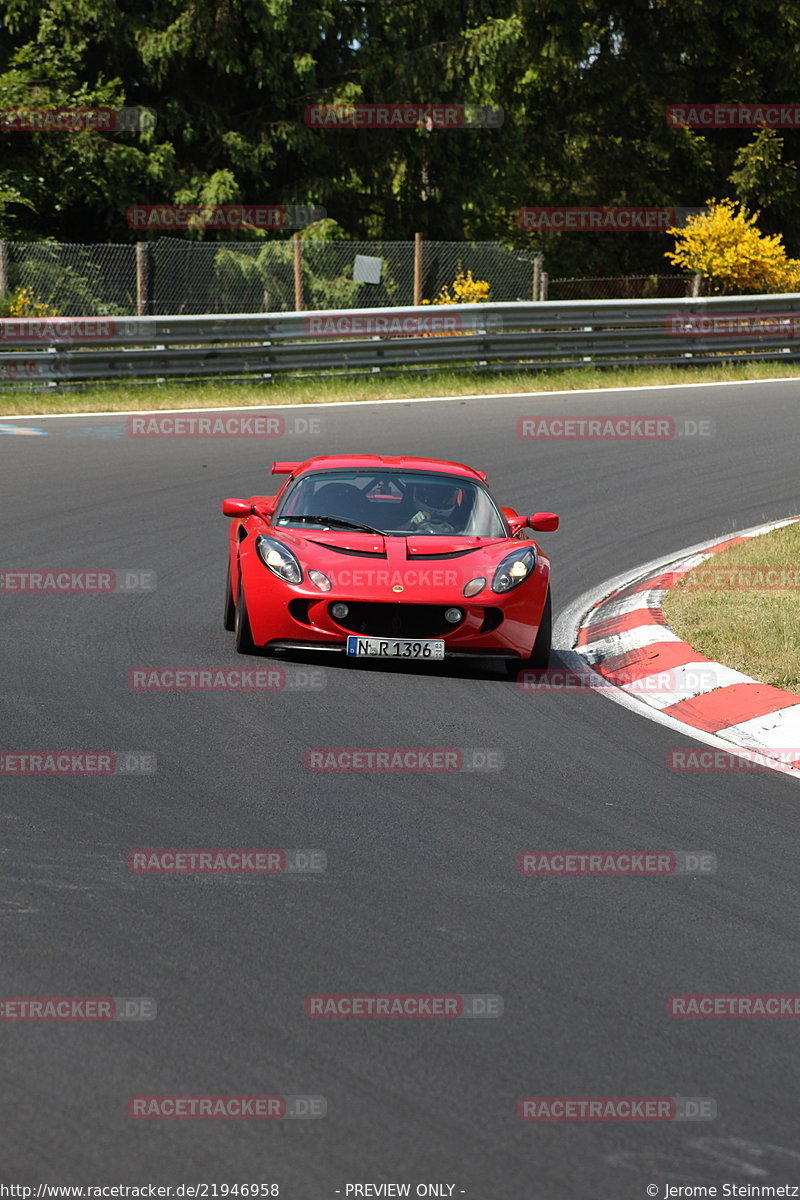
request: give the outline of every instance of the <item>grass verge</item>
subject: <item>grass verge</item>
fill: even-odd
[[[297,405],[342,401],[367,401],[433,396],[456,396],[566,390],[609,389],[632,386],[756,380],[783,377],[800,377],[800,364],[777,362],[752,362],[711,366],[656,366],[644,368],[582,368],[536,372],[511,372],[499,375],[460,369],[424,374],[358,377],[291,377],[262,382],[200,381],[183,382],[116,382],[84,385],[77,389],[24,391],[0,387],[0,416],[80,412],[105,412],[129,410]]]
[[[700,653],[763,682],[795,692],[800,691],[800,522],[730,547],[689,572],[665,598],[664,613],[670,627]]]

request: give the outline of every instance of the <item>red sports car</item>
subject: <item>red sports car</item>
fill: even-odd
[[[551,641],[550,562],[524,530],[557,530],[558,516],[543,512],[521,517],[511,508],[498,506],[487,488],[485,473],[461,464],[425,458],[347,455],[312,458],[304,462],[274,462],[271,473],[287,476],[277,495],[223,500],[222,512],[232,520],[224,619],[225,628],[235,632],[235,648],[242,654],[288,650],[330,650],[358,658],[435,660],[453,656],[505,659],[512,675],[522,666],[547,667]]]

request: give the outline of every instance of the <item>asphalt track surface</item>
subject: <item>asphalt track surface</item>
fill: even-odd
[[[278,1182],[282,1198],[330,1198],[358,1182],[453,1183],[455,1197],[640,1198],[649,1185],[800,1184],[795,1023],[790,1020],[670,1020],[668,994],[798,992],[798,785],[776,773],[674,774],[664,761],[677,735],[595,694],[525,695],[493,669],[352,666],[321,657],[326,686],[317,692],[158,694],[129,691],[126,672],[139,666],[242,666],[220,621],[227,523],[218,510],[222,496],[270,492],[269,460],[332,452],[423,453],[485,468],[497,495],[520,511],[558,510],[561,532],[539,535],[552,557],[555,609],[614,574],[715,535],[798,512],[798,382],[320,409],[321,436],[250,439],[136,439],[95,434],[125,426],[122,416],[18,422],[50,430],[47,437],[0,437],[2,567],[138,568],[156,571],[158,589],[135,596],[2,596],[2,749],[149,749],[159,757],[152,777],[0,779],[2,995],[145,996],[158,1000],[158,1019],[146,1023],[1,1023],[0,1168],[4,1182],[98,1184]],[[324,877],[135,877],[125,863],[136,847],[321,847],[329,858]],[[719,873],[707,878],[529,878],[517,873],[516,854],[528,850],[703,849],[718,855]],[[520,1096],[712,1096],[720,1115],[708,1123],[523,1123],[514,1112]],[[504,1017],[480,1020],[310,1020],[303,1011],[307,993],[492,993],[504,996]],[[125,1110],[130,1094],[323,1094],[329,1114],[322,1120],[132,1121]],[[499,748],[506,766],[493,774],[307,773],[303,754],[310,746]],[[714,417],[714,437],[635,442],[520,441],[515,420],[536,414]],[[285,663],[290,678],[308,664],[298,657]]]

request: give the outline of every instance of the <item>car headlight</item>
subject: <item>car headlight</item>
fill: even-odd
[[[279,541],[271,537],[260,535],[256,540],[256,549],[262,561],[275,575],[287,582],[295,584],[300,583],[302,579],[302,569],[295,555]]]
[[[536,563],[536,553],[531,549],[526,549],[522,551],[516,551],[506,556],[500,563],[495,572],[492,583],[492,590],[497,593],[504,593],[519,585],[528,577],[535,567]]]

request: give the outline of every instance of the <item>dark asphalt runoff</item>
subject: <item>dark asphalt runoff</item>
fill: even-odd
[[[799,993],[798,783],[774,772],[674,773],[665,764],[677,735],[597,694],[523,694],[495,668],[352,666],[332,657],[283,660],[290,688],[271,692],[161,693],[129,689],[132,668],[271,665],[238,657],[220,621],[228,527],[219,500],[275,490],[269,462],[340,451],[430,455],[483,467],[498,498],[522,512],[559,511],[562,530],[538,536],[552,557],[555,610],[612,576],[705,539],[799,512],[800,382],[284,410],[286,418],[319,416],[320,433],[272,438],[128,438],[123,416],[3,422],[48,430],[46,436],[0,435],[0,567],[153,570],[158,587],[135,595],[2,596],[1,751],[152,751],[156,773],[98,778],[0,775],[0,973],[3,997],[154,997],[156,1020],[100,1023],[0,1022],[0,1177],[4,1183],[97,1185],[278,1184],[283,1200],[392,1195],[378,1184],[438,1185],[456,1200],[633,1200],[682,1186],[800,1185],[797,1019],[676,1020],[665,1013],[671,993]],[[708,850],[718,857],[717,875],[649,878],[531,878],[517,872],[517,853],[529,850]],[[125,863],[132,848],[320,848],[328,857],[324,875],[132,875]],[[707,1097],[717,1102],[716,1120],[656,1123],[522,1122],[516,1101],[529,1096]],[[310,747],[459,747],[501,751],[502,770],[448,773],[308,772],[303,758]],[[303,999],[321,994],[499,994],[505,1013],[489,1019],[309,1019]],[[323,1095],[328,1111],[323,1119],[135,1120],[127,1114],[131,1095]],[[628,442],[520,440],[516,420],[534,415],[631,415],[714,421],[714,436]],[[322,668],[325,687],[302,689],[307,667]]]

